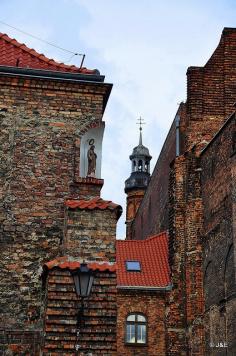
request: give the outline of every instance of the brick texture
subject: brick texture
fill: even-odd
[[[75,344],[79,345],[78,354],[82,356],[89,352],[93,355],[116,355],[116,327],[117,307],[116,296],[117,292],[116,287],[116,277],[115,273],[101,272],[96,272],[92,289],[90,296],[84,302],[84,311],[82,319],[82,323],[79,327],[80,332],[78,338],[76,334],[78,330],[76,325],[78,312],[80,309],[81,301],[76,295],[73,279],[69,270],[60,270],[56,268],[50,271],[47,280],[47,291],[45,327],[45,341],[43,354],[48,356],[65,355],[75,355]]]
[[[235,119],[235,115],[232,115],[228,122],[211,143],[204,151],[201,156],[202,174],[202,192],[204,207],[203,248],[203,260],[205,307],[206,339],[206,352],[210,355],[224,355],[227,349],[228,353],[233,355],[236,351],[236,341],[235,337],[236,333],[236,278],[235,273],[236,269],[235,256],[235,176],[236,169],[234,136],[236,131]]]
[[[64,207],[64,200],[72,197],[76,194],[73,187],[79,177],[79,149],[75,144],[90,127],[100,126],[107,96],[112,86],[104,83],[65,81],[58,81],[51,79],[27,78],[14,76],[0,75],[0,92],[1,96],[0,113],[0,233],[1,254],[0,265],[1,270],[0,293],[0,318],[4,323],[1,328],[7,327],[16,330],[21,330],[41,331],[43,327],[44,291],[42,293],[41,276],[43,263],[61,254],[65,230]]]
[[[145,355],[154,356],[166,356],[165,341],[165,323],[164,319],[165,301],[165,295],[151,292],[137,291],[130,292],[118,290],[117,301],[118,312],[117,321],[117,355],[121,356],[125,355],[130,356],[141,356]],[[145,315],[147,319],[147,335],[148,341],[147,346],[133,346],[125,344],[125,323],[128,313],[141,313]]]
[[[224,215],[232,209],[232,196],[223,192],[229,190],[232,186],[233,174],[232,162],[226,164],[224,159],[220,158],[222,170],[229,164],[228,172],[222,173],[222,178],[217,178],[218,191],[212,181],[206,179],[211,169],[214,173],[217,159],[208,164],[212,168],[201,167],[199,156],[200,152],[212,139],[233,111],[236,94],[236,29],[225,28],[218,46],[209,60],[204,67],[190,67],[187,72],[187,98],[186,103],[182,103],[177,113],[180,119],[180,156],[175,158],[175,121],[172,125],[156,165],[148,188],[132,225],[132,238],[142,239],[147,237],[150,233],[155,234],[169,228],[170,244],[170,259],[173,288],[167,299],[166,319],[167,331],[167,355],[205,355],[204,344],[209,354],[209,331],[207,331],[205,341],[204,330],[217,319],[218,331],[226,321],[216,310],[216,319],[209,316],[204,317],[203,269],[208,251],[203,243],[203,224],[214,222],[206,216],[208,204],[220,204],[213,209],[224,209]],[[216,241],[213,250],[220,246],[223,234],[231,235],[229,226],[234,226],[234,220],[225,217],[222,223],[225,227],[214,233]],[[224,296],[218,285],[217,292],[205,291],[207,298],[215,297],[221,300]],[[229,326],[227,331],[231,335],[234,331],[233,321],[229,319]],[[233,247],[229,254],[227,268],[233,262]],[[234,310],[234,300],[228,304],[230,313]],[[201,185],[201,170],[205,171],[203,181]],[[214,269],[210,264],[209,276]],[[208,195],[215,188],[215,195]],[[216,155],[218,145],[215,150],[211,155]],[[205,193],[205,197],[201,195],[202,188]],[[232,137],[232,129],[227,137]],[[209,301],[212,306],[216,302]],[[230,181],[227,175],[231,175]],[[219,256],[219,261],[223,259]]]
[[[72,210],[68,209],[66,220],[65,236],[63,246],[64,254],[84,259],[87,261],[91,261],[95,260],[100,261],[115,261],[115,244],[116,230],[117,216],[115,211],[105,210],[94,210],[90,211],[84,210]]]

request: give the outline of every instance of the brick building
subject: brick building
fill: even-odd
[[[236,117],[234,112],[228,119],[212,140],[206,147],[201,154],[202,180],[202,195],[204,211],[203,235],[203,267],[204,279],[205,311],[204,315],[206,330],[206,352],[210,353],[210,348],[227,346],[228,355],[234,354],[236,349],[236,294],[235,271],[235,175],[236,162],[235,164],[235,147]]]
[[[127,241],[116,241],[116,224],[122,211],[120,205],[101,199],[101,156],[104,125],[102,118],[112,87],[98,71],[64,65],[39,54],[5,35],[0,33],[0,216],[1,271],[0,290],[0,352],[4,355],[147,355],[151,356],[178,355],[232,355],[236,354],[235,253],[234,215],[235,199],[235,119],[234,106],[236,95],[236,29],[225,28],[218,47],[204,67],[190,67],[187,72],[187,101],[180,105],[151,177],[149,171],[150,153],[141,140],[131,155],[132,171],[125,185],[127,196]],[[78,297],[73,275],[85,265],[91,275],[91,292],[88,298]]]
[[[165,353],[165,329],[164,318],[165,296],[170,287],[168,260],[167,233],[157,235],[146,241],[134,242],[119,241],[116,246],[116,224],[122,212],[122,208],[113,202],[103,200],[100,195],[103,184],[101,177],[101,155],[104,126],[102,119],[112,85],[104,82],[104,77],[98,71],[61,64],[47,58],[4,34],[0,34],[0,90],[2,99],[0,105],[0,193],[1,197],[0,212],[1,273],[0,290],[0,354],[5,355],[105,355],[142,354],[146,351],[150,354]],[[89,298],[85,299],[77,295],[73,276],[85,266],[93,276]],[[126,264],[134,262],[141,263],[141,271],[129,270]],[[148,156],[143,164],[147,169],[146,176],[150,177],[148,161],[152,158]],[[156,303],[160,305],[159,309],[151,313]],[[130,283],[130,275],[135,283]],[[134,297],[139,295],[134,304]],[[116,247],[118,258],[116,263]]]
[[[225,28],[217,48],[204,67],[190,67],[187,72],[187,99],[185,103],[181,103],[162,149],[147,189],[130,228],[129,239],[145,239],[150,235],[157,234],[169,230],[169,258],[171,273],[172,289],[167,296],[166,305],[166,355],[232,355],[236,354],[236,335],[235,272],[236,272],[235,257],[234,215],[235,129],[234,105],[236,97],[236,28]]]
[[[0,90],[1,94],[0,115],[0,233],[1,252],[0,265],[1,270],[0,293],[0,354],[13,355],[27,354],[38,355],[41,349],[46,354],[60,353],[63,348],[69,352],[75,332],[76,319],[70,323],[76,313],[71,296],[72,277],[67,278],[73,260],[79,265],[82,261],[90,261],[97,274],[94,296],[98,301],[91,313],[98,313],[97,326],[94,324],[91,330],[96,340],[104,331],[112,330],[110,338],[115,342],[116,315],[115,296],[116,276],[114,271],[116,222],[121,213],[121,207],[111,202],[104,201],[99,197],[103,181],[100,176],[101,164],[101,148],[104,125],[102,118],[112,85],[104,82],[104,77],[97,71],[57,63],[1,33],[0,38]],[[110,311],[110,316],[103,320],[103,331],[100,324],[99,313],[103,302]],[[66,270],[54,260],[60,257],[66,259],[69,266]],[[87,153],[89,149],[94,150],[95,146],[95,151],[89,164]],[[109,288],[109,300],[101,299]],[[106,339],[99,345],[101,353],[106,343]],[[66,287],[68,287],[69,304],[65,305],[67,300]],[[111,342],[110,350],[115,349]],[[96,157],[96,166],[92,163]]]
[[[165,330],[165,306],[166,294],[171,288],[168,260],[168,235],[164,232],[142,241],[138,240],[133,240],[117,241],[117,335],[117,355],[121,356],[124,355],[166,355]],[[138,316],[145,324],[145,330],[142,335],[138,325],[133,325],[139,321]]]

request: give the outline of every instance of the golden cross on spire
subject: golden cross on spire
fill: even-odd
[[[143,119],[142,119],[140,115],[140,118],[139,118],[137,123],[135,124],[139,124],[140,135],[139,140],[139,145],[142,145],[142,125],[146,124],[145,123]]]
[[[142,125],[144,125],[145,124],[144,119],[141,118],[141,115],[140,118],[139,118],[137,123],[135,124],[139,124],[140,128],[139,126],[140,133],[142,130]]]

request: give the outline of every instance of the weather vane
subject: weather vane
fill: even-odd
[[[142,130],[142,125],[144,125],[145,124],[144,119],[141,118],[141,115],[140,118],[139,118],[137,123],[135,124],[139,124],[139,129],[141,133]]]

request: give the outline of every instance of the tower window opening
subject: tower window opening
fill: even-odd
[[[143,169],[143,164],[142,160],[139,160],[138,165],[138,171],[142,171]]]
[[[149,172],[149,165],[148,161],[145,161],[145,171],[148,172]]]

